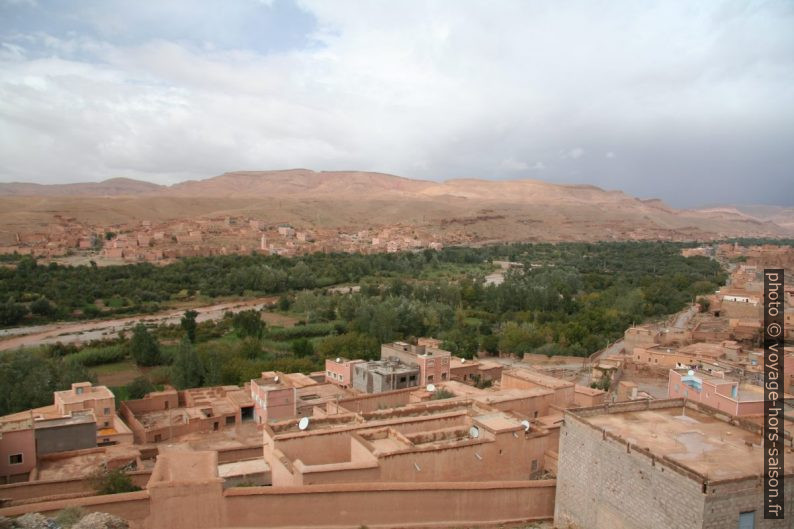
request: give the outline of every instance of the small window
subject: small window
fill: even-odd
[[[427,377],[427,381],[428,383],[432,383],[434,378],[433,375],[430,375]]]
[[[446,373],[442,373],[441,378],[442,376],[442,381],[448,380],[447,379],[447,375]]]
[[[738,529],[755,529],[755,511],[746,512],[740,513],[739,520]]]
[[[537,418],[538,416],[538,411],[534,411],[534,418]]]
[[[109,422],[107,421],[104,422],[104,427],[107,428],[109,427]]]
[[[22,452],[17,454],[13,454],[9,456],[9,464],[11,465],[15,465],[22,464],[23,462],[23,456]]]
[[[399,383],[404,383],[406,382],[406,378],[405,376],[401,376],[399,381],[401,382]]]
[[[531,465],[531,470],[532,472],[536,472],[538,469],[538,460],[532,460]]]
[[[229,416],[227,417],[226,418],[226,425],[233,425],[236,423],[236,419],[235,416]]]
[[[157,443],[161,442],[162,440],[162,435],[160,434],[156,434],[154,437],[154,442]]]
[[[110,413],[110,408],[104,408],[103,413],[105,415],[109,415]]]

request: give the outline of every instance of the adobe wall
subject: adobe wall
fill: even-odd
[[[10,500],[14,502],[28,502],[38,500],[42,501],[46,499],[61,495],[89,495],[94,491],[87,479],[69,479],[62,480],[30,481],[26,482],[0,486],[0,498]],[[151,470],[142,470],[128,473],[134,484],[140,487],[145,487],[151,474]]]
[[[0,509],[0,516],[14,517],[30,512],[39,512],[46,515],[52,515],[67,507],[80,507],[89,512],[103,512],[118,516],[130,522],[131,529],[147,528],[146,521],[150,513],[149,492],[144,490],[135,492],[109,495],[67,499],[28,504]]]
[[[380,484],[322,485],[284,489],[268,487],[228,489],[224,495],[226,527],[317,527],[337,526],[400,527],[442,525],[448,526],[550,519],[553,513],[555,484],[553,480],[527,482],[447,483],[420,484],[408,483]]]
[[[7,479],[11,480],[12,476],[27,475],[36,465],[36,448],[34,431],[31,427],[26,429],[7,431],[0,434],[0,479]],[[16,464],[10,464],[10,456],[18,453],[22,454],[22,463]]]
[[[338,406],[345,411],[360,413],[365,413],[375,411],[379,409],[401,407],[407,405],[410,401],[410,394],[416,388],[409,388],[399,390],[374,394],[365,394],[351,398],[339,399]],[[330,413],[340,413],[336,410],[337,402],[328,402],[327,407]]]

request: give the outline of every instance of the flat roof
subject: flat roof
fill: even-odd
[[[84,392],[77,394],[74,389],[53,392],[64,402],[67,403],[74,403],[81,402],[88,400],[115,398],[114,394],[105,386],[79,386]]]
[[[668,407],[627,411],[610,411],[598,413],[596,408],[584,409],[595,413],[580,416],[575,410],[567,412],[595,427],[604,430],[637,447],[648,451],[659,459],[665,458],[709,480],[724,480],[757,476],[763,473],[762,439],[760,433],[734,425],[712,414],[700,411],[693,406],[683,404],[684,400],[676,400]],[[786,473],[794,473],[794,457],[787,457],[785,467]]]
[[[532,370],[517,368],[503,371],[503,376],[506,375],[513,376],[546,387],[554,389],[558,389],[575,386],[574,382],[563,380]]]

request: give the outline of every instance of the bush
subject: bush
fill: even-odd
[[[121,345],[112,346],[97,348],[86,348],[76,353],[67,355],[64,360],[73,363],[78,363],[88,367],[117,362],[123,360],[127,355],[127,351],[125,347]]]
[[[142,399],[146,394],[156,390],[155,386],[149,381],[149,379],[143,376],[139,376],[126,386],[127,395],[129,399]]]
[[[88,478],[89,482],[96,492],[101,495],[131,492],[141,490],[138,486],[134,485],[129,475],[121,468],[116,469],[99,469],[93,473]]]
[[[440,400],[455,397],[454,393],[448,390],[442,388],[436,390],[433,394],[431,398],[433,400]]]

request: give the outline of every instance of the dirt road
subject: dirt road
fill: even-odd
[[[166,324],[178,324],[185,310],[179,309],[144,315],[122,318],[73,323],[67,322],[29,327],[19,327],[0,331],[0,351],[22,347],[56,343],[80,343],[117,337],[120,332],[131,329],[139,322],[155,325]],[[198,322],[221,319],[226,312],[235,313],[244,310],[253,309],[257,310],[275,303],[278,298],[273,296],[248,300],[227,302],[195,308]]]

